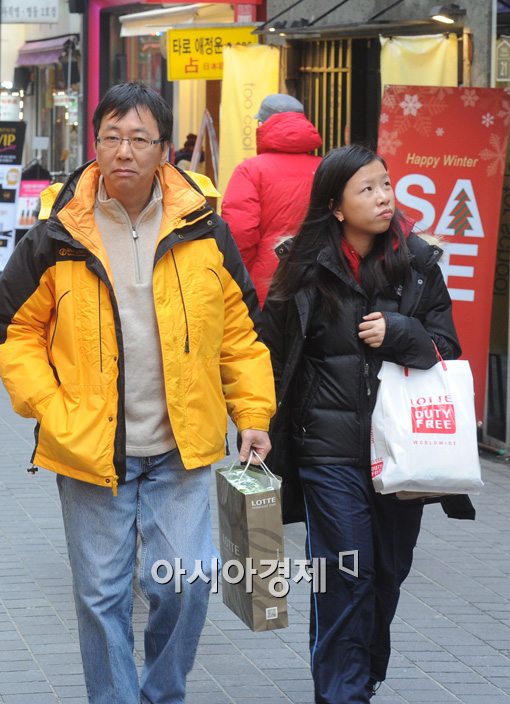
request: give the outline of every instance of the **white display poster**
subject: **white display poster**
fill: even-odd
[[[0,164],[0,271],[3,270],[14,248],[15,242],[17,214],[17,200],[21,178],[22,169],[21,165],[14,165]]]
[[[26,124],[21,122],[0,122],[0,272],[3,270],[15,246],[17,214],[17,202],[22,172],[22,155]]]

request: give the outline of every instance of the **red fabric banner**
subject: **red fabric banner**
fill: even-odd
[[[469,360],[474,376],[477,420],[483,420],[495,264],[510,112],[510,97],[503,89],[406,86],[386,87],[382,101],[379,132],[378,153],[386,160],[399,207],[416,221],[415,229],[436,235],[442,240],[440,244],[444,251],[440,265],[453,302],[454,318],[465,359]]]

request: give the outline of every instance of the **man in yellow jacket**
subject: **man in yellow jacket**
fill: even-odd
[[[275,403],[269,353],[257,334],[257,297],[226,224],[215,214],[192,179],[166,161],[172,130],[172,112],[155,91],[134,82],[110,88],[93,114],[97,158],[72,174],[57,196],[48,219],[40,222],[19,243],[0,279],[0,373],[18,414],[37,419],[33,466],[56,471],[73,576],[81,646],[89,702],[97,704],[181,704],[207,610],[209,586],[205,579],[187,581],[199,565],[207,579],[214,556],[208,497],[211,463],[223,458],[229,413],[241,434],[240,460],[246,460],[252,448],[264,459],[270,447],[267,431]],[[140,584],[151,605],[145,637],[145,665],[139,682],[133,654],[131,606],[137,535],[142,541]],[[182,590],[151,575],[151,567],[160,560],[183,567]]]

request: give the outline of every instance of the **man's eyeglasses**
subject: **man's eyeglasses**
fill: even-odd
[[[163,138],[153,140],[142,137],[122,138],[118,136],[112,135],[111,136],[99,137],[96,138],[96,143],[99,144],[106,149],[118,149],[124,140],[135,150],[138,151],[146,150],[149,146],[164,142]]]

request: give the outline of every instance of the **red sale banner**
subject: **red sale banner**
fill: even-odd
[[[443,253],[440,264],[453,303],[454,317],[463,352],[462,357],[469,360],[474,376],[477,420],[483,419],[495,263],[510,114],[510,97],[503,89],[402,86],[386,86],[382,102],[379,131],[378,152],[387,163],[399,207],[417,222],[414,229],[439,236]]]

